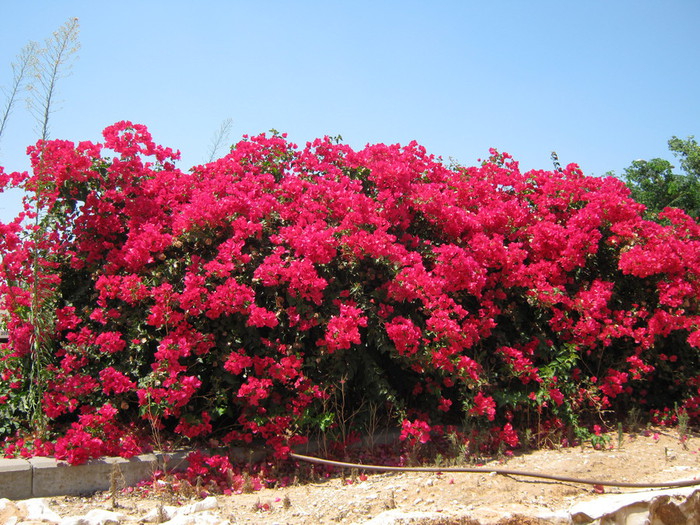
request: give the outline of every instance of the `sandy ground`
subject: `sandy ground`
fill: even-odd
[[[440,514],[411,523],[449,524],[473,524],[480,523],[521,524],[557,523],[553,516],[557,511],[568,510],[574,503],[599,497],[600,487],[567,482],[544,481],[534,478],[493,474],[445,473],[386,473],[332,478],[325,481],[227,496],[217,495],[216,515],[221,517],[221,523],[320,524],[343,523],[364,523],[391,509],[407,512],[431,512]],[[700,478],[700,438],[692,434],[684,443],[676,430],[651,429],[645,432],[620,436],[613,432],[606,450],[595,450],[589,445],[572,448],[533,451],[489,462],[486,466],[594,479],[636,482],[662,482]],[[146,496],[137,491],[131,494],[119,493],[115,503],[108,493],[94,495],[88,498],[76,497],[49,498],[50,507],[62,516],[81,515],[95,508],[115,510],[126,515],[125,523],[143,523],[146,514],[163,505],[185,505],[196,501],[167,490],[152,491]],[[605,494],[640,491],[605,486]]]

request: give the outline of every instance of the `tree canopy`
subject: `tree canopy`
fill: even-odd
[[[655,218],[666,207],[678,208],[682,209],[691,216],[697,219],[700,215],[700,147],[692,135],[684,140],[674,136],[668,142],[669,149],[679,161],[682,173],[674,172],[675,166],[665,159],[655,158],[648,161],[644,160],[635,160],[625,171],[623,177],[631,192],[634,199],[646,206],[648,217]]]

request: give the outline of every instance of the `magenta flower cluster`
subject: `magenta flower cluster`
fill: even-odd
[[[361,430],[363,409],[380,405],[405,440],[423,443],[466,421],[487,428],[497,442],[516,447],[529,427],[571,429],[586,427],[589,414],[611,417],[637,406],[649,415],[679,405],[693,418],[700,416],[700,226],[679,209],[662,212],[662,222],[648,222],[620,180],[585,176],[575,164],[560,171],[520,171],[516,160],[497,151],[477,167],[450,167],[418,145],[369,145],[358,151],[326,137],[299,148],[279,134],[245,137],[220,159],[184,172],[174,167],[179,154],[154,143],[146,127],[122,121],[104,130],[104,144],[52,140],[29,148],[33,173],[0,173],[2,187],[24,187],[33,197],[17,220],[0,226],[0,291],[10,337],[1,354],[0,412],[11,419],[22,416],[20,397],[33,381],[42,381],[42,410],[49,422],[49,436],[30,437],[27,428],[7,436],[6,453],[50,453],[75,463],[104,454],[134,455],[149,448],[154,427],[164,435],[218,444],[266,442],[279,458],[312,433],[335,428],[352,415]],[[37,303],[52,320],[40,342],[49,350],[38,376],[29,373],[37,336],[36,319],[28,313]]]

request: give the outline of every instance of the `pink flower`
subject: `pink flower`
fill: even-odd
[[[469,414],[480,416],[485,415],[489,421],[493,421],[495,419],[496,405],[495,400],[489,396],[484,396],[482,392],[478,392],[474,399],[475,406],[469,410]]]
[[[399,316],[397,316],[385,325],[387,334],[394,344],[399,354],[409,356],[415,354],[418,350],[422,337],[421,330],[409,319]]]
[[[108,395],[113,394],[120,394],[134,390],[137,386],[133,381],[129,380],[127,376],[111,367],[107,367],[99,373],[100,380],[102,381],[102,389],[104,393]]]
[[[348,349],[354,344],[359,344],[361,340],[359,328],[367,326],[367,318],[362,314],[362,310],[349,304],[340,304],[340,311],[339,315],[331,317],[328,322],[324,339],[318,344],[325,347],[330,354],[341,349]]]
[[[556,388],[551,388],[549,391],[549,396],[552,401],[558,406],[561,406],[564,402],[564,396],[560,390]]]
[[[441,397],[439,402],[438,409],[439,410],[444,412],[448,412],[452,404],[452,401],[448,399]]]
[[[417,441],[424,444],[430,441],[430,434],[431,430],[429,425],[427,422],[420,420],[416,420],[412,422],[408,420],[403,420],[402,425],[402,430],[400,436],[401,440]]]

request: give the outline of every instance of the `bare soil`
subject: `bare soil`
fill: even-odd
[[[426,517],[410,523],[451,524],[538,524],[559,522],[551,516],[557,511],[568,510],[574,503],[600,497],[600,487],[575,483],[549,481],[528,477],[477,473],[391,473],[359,475],[354,473],[345,477],[338,477],[315,483],[309,483],[228,496],[217,496],[218,507],[215,511],[222,519],[222,523],[241,524],[306,524],[363,523],[390,509],[439,513],[431,518]],[[628,482],[662,482],[700,478],[700,437],[692,435],[683,442],[677,430],[650,429],[644,432],[621,435],[611,432],[606,449],[596,450],[590,445],[568,448],[532,451],[488,462],[485,466],[584,478]],[[142,523],[146,514],[161,505],[184,505],[195,501],[163,489],[161,482],[161,490],[150,490],[147,496],[141,490],[128,494],[120,493],[116,500],[116,510],[128,516],[124,523]],[[110,493],[100,493],[88,498],[70,497],[50,498],[51,508],[62,516],[82,515],[94,508],[115,509]],[[605,487],[605,493],[632,492],[642,490]]]

